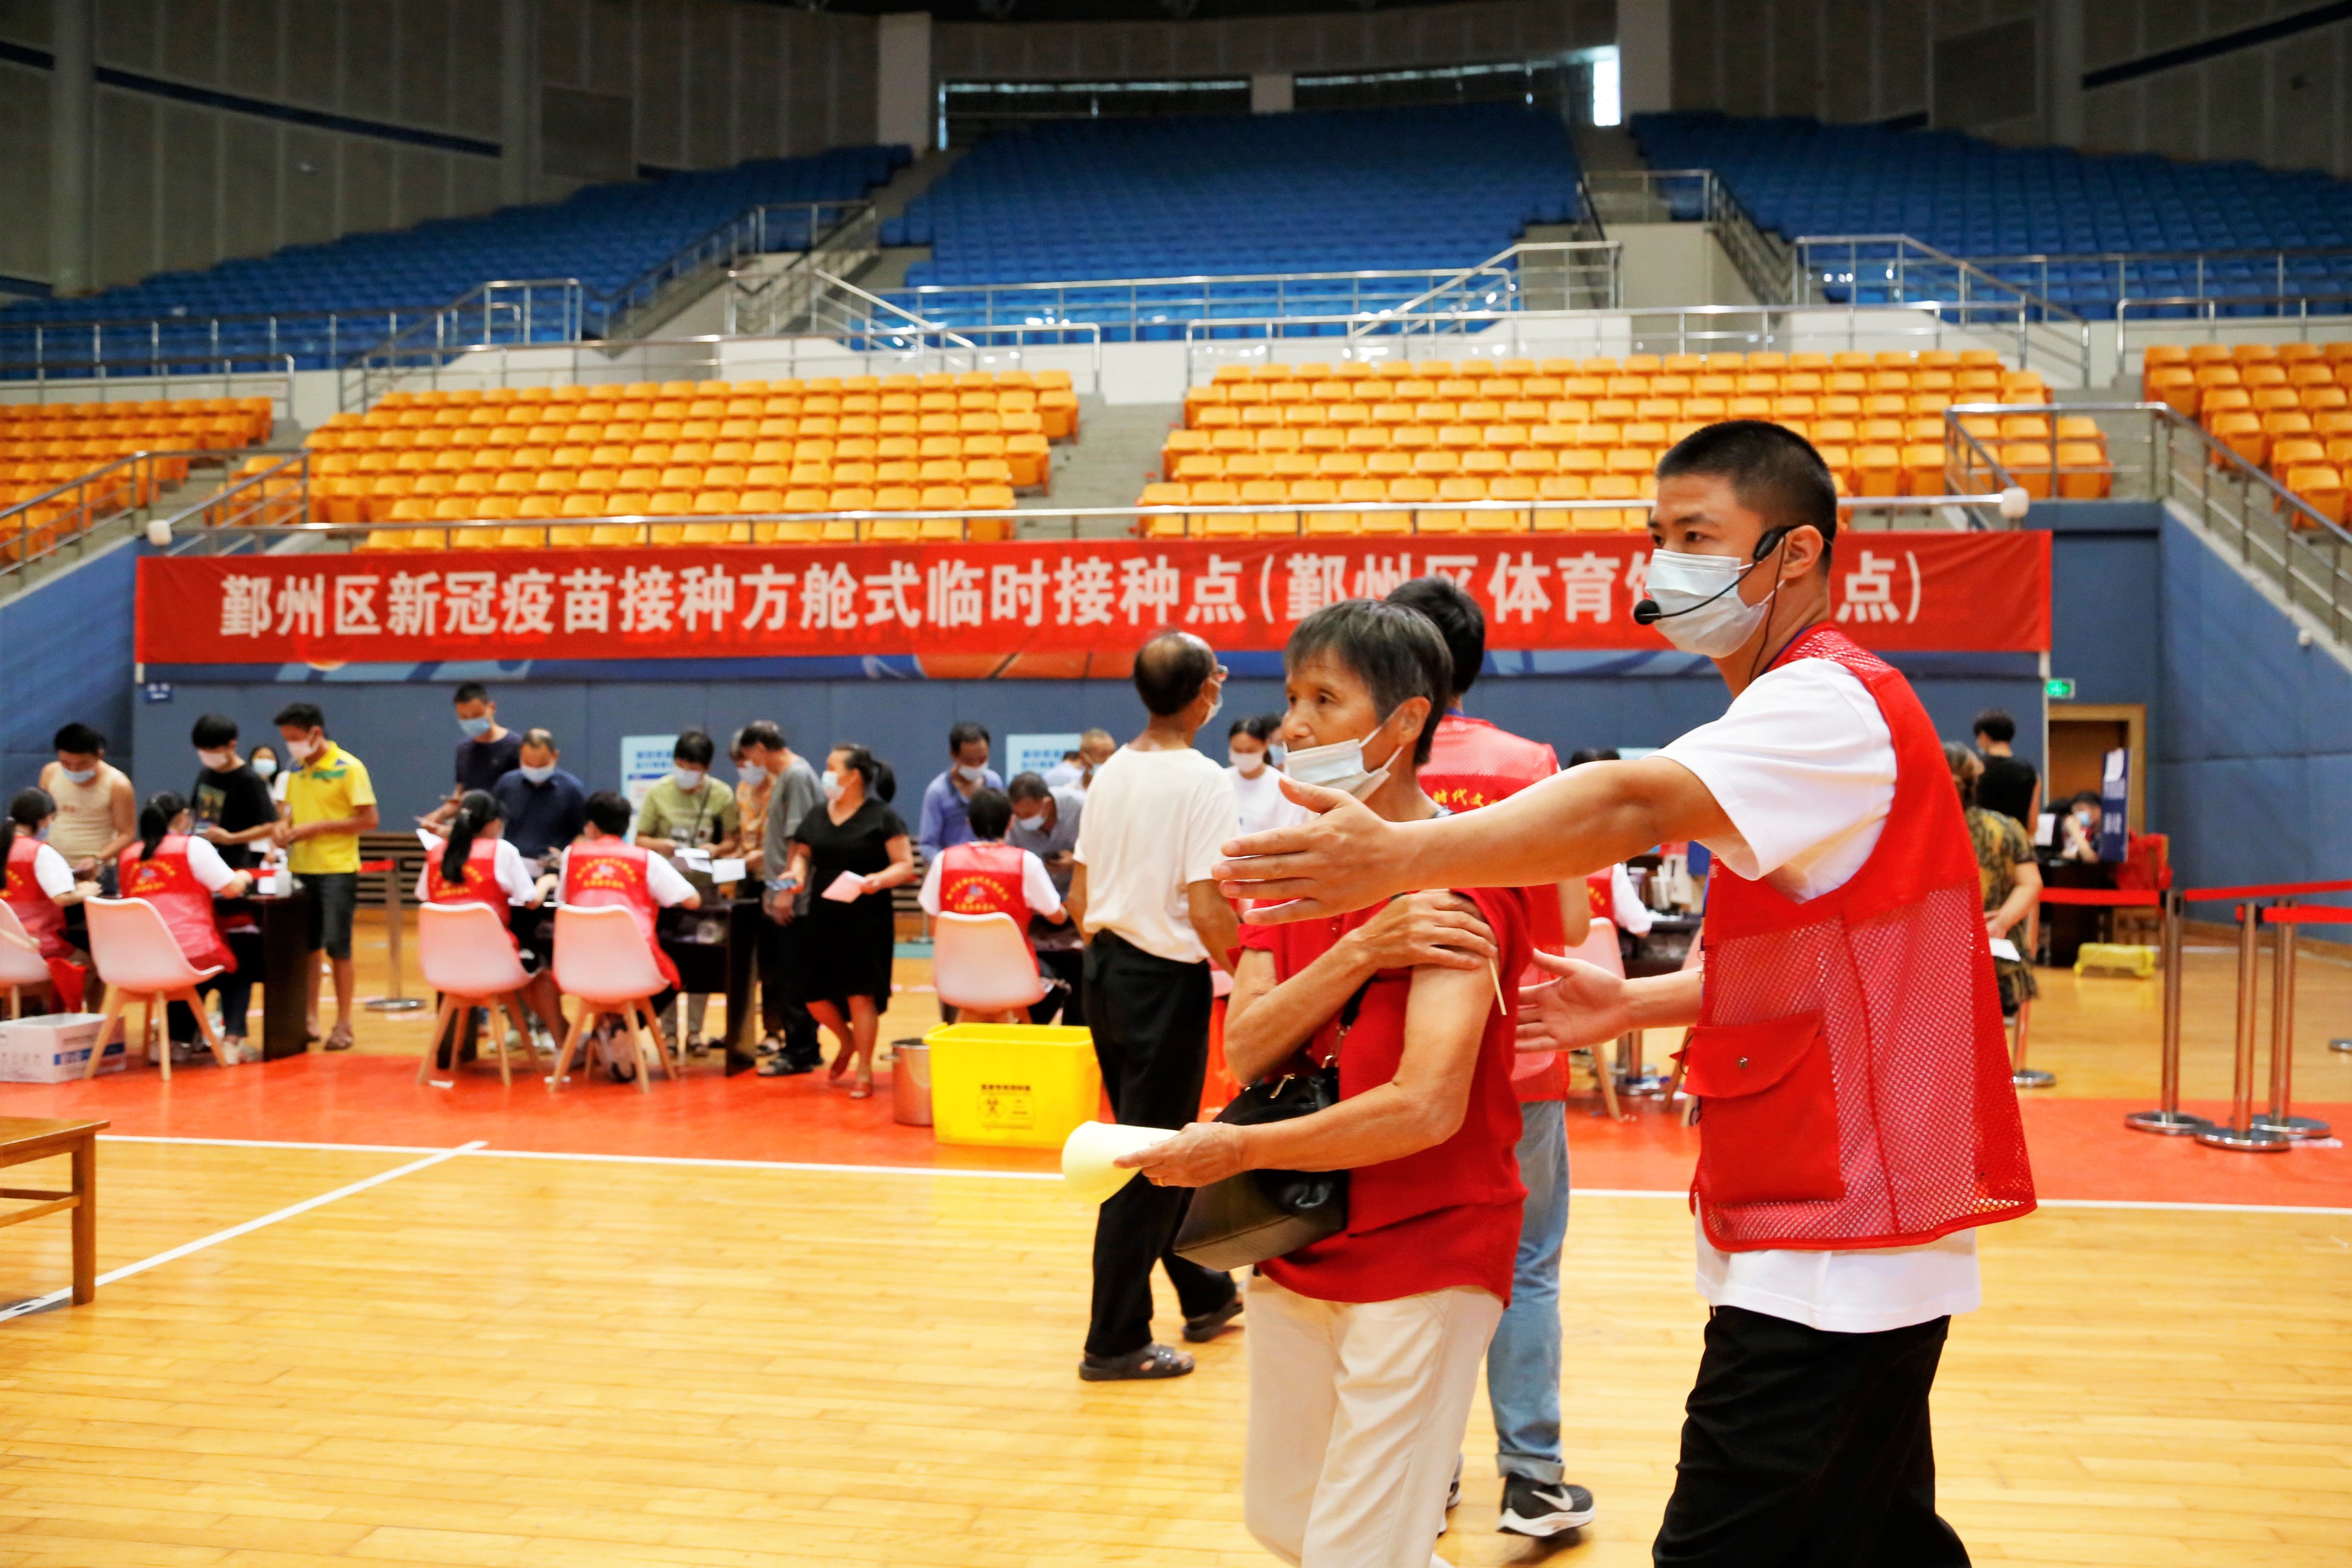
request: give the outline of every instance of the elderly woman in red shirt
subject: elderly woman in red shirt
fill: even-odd
[[[1201,1186],[1248,1169],[1350,1172],[1344,1229],[1262,1265],[1248,1291],[1251,1402],[1244,1487],[1244,1522],[1276,1557],[1312,1568],[1427,1568],[1444,1514],[1482,1356],[1510,1294],[1524,1194],[1514,1153],[1522,1124],[1510,1080],[1515,1051],[1516,979],[1528,964],[1527,913],[1520,889],[1482,889],[1410,894],[1373,910],[1318,921],[1245,927],[1224,1036],[1228,1063],[1241,1080],[1338,1064],[1339,1102],[1307,1116],[1260,1125],[1202,1124],[1122,1160],[1162,1184]],[[1404,606],[1349,600],[1302,621],[1285,653],[1288,705],[1282,730],[1292,776],[1351,793],[1389,821],[1413,821],[1442,814],[1416,781],[1452,684],[1451,655],[1433,624]]]

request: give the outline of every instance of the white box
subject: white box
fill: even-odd
[[[55,1083],[83,1078],[103,1017],[99,1014],[80,1013],[45,1016],[0,1024],[0,1081]],[[100,1073],[122,1070],[126,1064],[124,1030],[117,1026],[117,1037],[107,1046],[99,1068]]]

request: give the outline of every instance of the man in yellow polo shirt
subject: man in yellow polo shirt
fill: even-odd
[[[310,952],[325,950],[333,976],[338,1020],[324,1042],[327,1051],[345,1050],[353,1043],[351,1024],[354,986],[352,940],[360,861],[360,835],[378,826],[378,810],[366,766],[327,737],[320,707],[299,701],[282,709],[275,720],[295,766],[285,785],[288,817],[275,830],[275,841],[288,848],[288,866],[310,892]],[[320,976],[315,958],[309,966],[306,1004],[310,1037],[317,1038]]]

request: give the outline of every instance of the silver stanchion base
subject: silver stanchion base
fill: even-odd
[[[2330,1136],[2330,1126],[2326,1122],[2305,1117],[2294,1116],[2274,1119],[2264,1114],[2252,1118],[2252,1126],[2258,1131],[2282,1133],[2293,1139],[2325,1139]]]
[[[2343,1038],[2339,1037],[2329,1040],[2329,1048],[2334,1052],[2352,1054],[2352,1038]]]
[[[376,997],[362,999],[361,1005],[367,1010],[387,1012],[408,1012],[421,1010],[427,1005],[423,999]]]
[[[2209,1120],[2178,1111],[2150,1110],[2126,1115],[2125,1123],[2129,1129],[2162,1135],[2184,1135],[2201,1134],[2212,1129],[2213,1125]]]
[[[2223,1126],[2213,1127],[2197,1134],[2198,1142],[2205,1145],[2242,1152],[2283,1152],[2292,1147],[2294,1139],[2284,1133],[2267,1131],[2255,1124],[2243,1132]]]
[[[2028,1068],[2014,1070],[2012,1074],[2012,1086],[2021,1089],[2052,1087],[2055,1081],[2054,1074],[2045,1069]]]

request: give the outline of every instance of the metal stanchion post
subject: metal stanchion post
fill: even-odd
[[[2294,1142],[2287,1134],[2260,1130],[2253,1125],[2252,1102],[2256,1040],[2256,992],[2259,950],[2258,907],[2250,897],[2240,907],[2240,938],[2231,1121],[2226,1127],[2211,1127],[2196,1134],[2200,1143],[2244,1152],[2282,1152]]]
[[[2160,943],[2164,984],[2159,1108],[2126,1115],[2126,1123],[2130,1129],[2167,1135],[2200,1134],[2211,1129],[2207,1119],[2183,1113],[2179,1109],[2179,1062],[2183,975],[2183,903],[2179,892],[2168,891],[2163,895]]]
[[[406,999],[403,993],[403,947],[404,911],[398,858],[390,859],[385,875],[388,957],[390,981],[388,995],[365,999],[362,1005],[371,1010],[392,1012],[420,1011],[426,1004],[421,999]]]
[[[2295,1138],[2327,1138],[2331,1132],[2327,1122],[2292,1115],[2293,1047],[2297,931],[2292,920],[2275,921],[2270,1098],[2267,1112],[2253,1119],[2253,1128]],[[2290,906],[2293,900],[2285,899],[2279,907]]]
[[[2048,1088],[2055,1083],[2054,1075],[2046,1069],[2032,1068],[2026,1066],[2031,1000],[2021,995],[2016,1017],[2012,1053],[2012,1085],[2018,1088]]]

